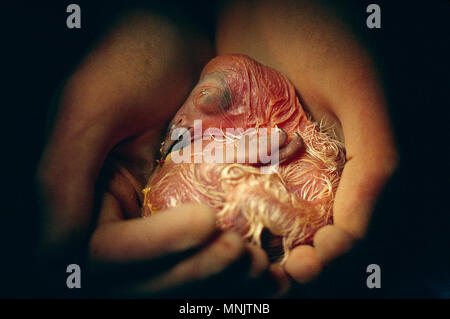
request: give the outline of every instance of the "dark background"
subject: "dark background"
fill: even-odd
[[[376,54],[383,76],[401,157],[399,170],[386,188],[376,209],[368,236],[348,255],[341,258],[325,270],[319,279],[307,285],[295,287],[291,296],[321,297],[392,298],[450,298],[450,250],[449,169],[449,109],[450,76],[448,59],[450,55],[450,1],[413,2],[409,1],[356,1],[351,4],[353,8],[348,20],[361,34]],[[42,297],[47,287],[37,286],[32,256],[38,232],[37,225],[39,217],[34,194],[33,181],[34,173],[44,142],[46,119],[54,92],[94,42],[98,33],[123,6],[109,1],[75,1],[81,6],[82,28],[70,30],[66,26],[66,8],[72,1],[30,1],[0,6],[2,33],[1,44],[3,68],[1,119],[3,135],[2,158],[3,162],[2,197],[0,229],[0,297]],[[157,7],[174,12],[181,10],[196,16],[212,16],[202,25],[214,34],[212,10],[206,1],[183,2],[165,1]],[[382,288],[370,290],[366,288],[366,266],[373,263],[380,264],[382,272]],[[364,10],[370,2],[381,5],[381,29],[368,30],[365,24],[367,14]]]

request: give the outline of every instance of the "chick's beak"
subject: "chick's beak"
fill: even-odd
[[[164,140],[161,144],[160,152],[162,158],[166,158],[169,153],[173,151],[178,150],[190,144],[192,140],[192,129],[187,127],[181,127],[172,125],[166,136]]]

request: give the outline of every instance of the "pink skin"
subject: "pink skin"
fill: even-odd
[[[264,67],[248,58],[243,59],[238,55],[230,55],[213,59],[203,70],[199,82],[193,90],[186,101],[174,117],[169,126],[169,131],[160,150],[164,158],[174,142],[171,137],[174,130],[180,128],[193,129],[195,120],[202,120],[202,130],[212,127],[223,129],[230,128],[241,128],[245,130],[256,127],[269,127],[276,125],[285,130],[289,137],[286,144],[281,144],[280,155],[280,161],[282,162],[299,153],[303,146],[300,135],[292,133],[300,128],[301,123],[305,118],[301,105],[296,100],[294,89],[290,86],[286,92],[283,86],[279,91],[271,89],[268,93],[274,96],[262,96],[250,91],[249,82],[254,83],[255,79],[243,80],[243,65],[261,72]],[[275,116],[271,117],[264,113],[273,102],[269,98],[285,100],[285,106],[293,102],[293,109],[298,108],[299,112],[295,112],[288,118],[289,122],[278,121]],[[273,77],[272,86],[284,82],[288,82],[285,78],[271,70],[268,75]],[[287,93],[295,96],[286,98],[283,94]]]
[[[205,67],[198,83],[191,93],[170,124],[168,133],[160,151],[164,159],[171,151],[183,148],[176,155],[183,153],[187,147],[192,155],[198,140],[203,138],[203,146],[209,143],[203,136],[194,136],[194,121],[201,120],[203,132],[209,128],[217,128],[225,131],[229,128],[242,129],[279,127],[281,131],[279,138],[281,148],[276,150],[272,149],[269,136],[264,137],[266,152],[277,152],[281,163],[279,173],[283,180],[282,185],[273,184],[272,190],[280,188],[280,192],[292,194],[294,198],[281,201],[276,193],[270,194],[264,190],[265,184],[255,184],[256,180],[262,183],[261,176],[251,180],[253,187],[242,180],[239,186],[227,191],[213,182],[221,179],[224,184],[227,177],[204,161],[196,166],[190,163],[174,163],[171,156],[152,176],[145,191],[146,196],[143,205],[143,215],[148,216],[155,212],[188,202],[198,202],[205,203],[216,209],[220,217],[219,225],[225,229],[234,229],[244,235],[263,221],[263,227],[271,232],[273,236],[282,236],[285,253],[296,245],[311,243],[313,235],[317,229],[331,222],[331,205],[342,168],[343,149],[329,136],[320,132],[308,118],[303,110],[292,85],[282,74],[257,62],[245,55],[230,54],[214,58]],[[268,208],[246,207],[253,199],[259,198]],[[223,197],[221,201],[217,202],[217,195],[210,198],[200,190],[203,186],[208,193],[213,191]],[[190,173],[194,169],[200,177],[206,170],[209,177],[205,179],[196,177]],[[229,201],[233,202],[240,207],[223,211]],[[257,231],[252,240],[258,242],[260,238]],[[252,221],[242,215],[254,216]],[[181,136],[182,140],[173,140],[177,136]],[[248,164],[248,152],[244,162]]]

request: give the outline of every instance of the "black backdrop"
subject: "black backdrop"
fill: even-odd
[[[377,53],[389,98],[390,108],[401,156],[400,168],[384,192],[377,207],[367,239],[360,243],[352,253],[339,259],[325,271],[319,279],[308,285],[296,287],[292,296],[323,297],[450,297],[450,245],[449,175],[450,165],[448,148],[450,75],[448,57],[450,57],[449,1],[410,2],[406,1],[355,1],[351,19]],[[52,96],[64,78],[74,67],[95,39],[96,33],[121,6],[111,6],[111,1],[76,1],[82,7],[82,29],[70,31],[65,25],[67,5],[72,1],[32,1],[1,5],[3,81],[2,86],[3,175],[0,230],[1,236],[0,297],[39,297],[46,288],[36,286],[33,268],[32,252],[36,241],[38,217],[33,188],[33,175],[44,141],[45,121]],[[379,3],[382,11],[382,29],[369,31],[365,26],[365,8],[370,2]],[[368,290],[365,284],[366,266],[373,262],[382,267],[382,289]],[[177,4],[193,14],[211,14],[205,1],[181,2]],[[204,26],[214,33],[212,19]],[[174,1],[163,1],[165,7],[170,7]]]

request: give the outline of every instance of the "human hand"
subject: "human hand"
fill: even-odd
[[[148,296],[175,293],[187,295],[198,294],[205,296],[225,296],[231,292],[245,294],[244,291],[255,293],[248,287],[271,288],[273,293],[277,287],[275,281],[269,276],[267,255],[255,246],[246,244],[239,234],[231,232],[220,232],[216,227],[215,212],[205,206],[188,204],[160,212],[150,218],[125,220],[120,218],[121,208],[116,198],[110,193],[106,193],[103,199],[99,225],[91,237],[89,263],[92,282],[103,292],[114,293],[127,296]],[[211,289],[214,284],[217,289]]]
[[[346,23],[341,10],[345,12],[345,8],[330,3],[327,7],[312,1],[295,2],[291,1],[262,1],[255,3],[239,3],[226,6],[219,16],[216,44],[218,54],[237,53],[249,55],[258,61],[285,74],[298,90],[303,105],[315,121],[324,121],[335,126],[336,133],[345,144],[347,160],[334,201],[333,211],[334,223],[318,230],[314,238],[313,245],[301,245],[293,249],[285,263],[281,268],[295,280],[302,283],[312,280],[319,275],[323,267],[348,251],[356,241],[365,236],[377,197],[397,167],[397,154],[382,85],[372,57]]]
[[[64,272],[67,264],[82,263],[94,218],[95,198],[101,198],[101,224],[90,241],[91,253],[90,260],[96,269],[112,269],[116,263],[130,264],[148,258],[168,261],[168,255],[175,256],[170,264],[166,264],[168,273],[157,281],[154,270],[162,261],[149,262],[147,278],[153,280],[149,290],[153,292],[195,278],[205,278],[229,266],[244,263],[244,273],[250,269],[253,274],[257,267],[264,267],[264,255],[248,247],[232,233],[218,233],[211,213],[203,208],[180,208],[150,219],[106,221],[120,204],[137,214],[140,194],[133,192],[133,187],[142,187],[153,168],[161,131],[194,84],[201,67],[210,57],[207,41],[200,36],[193,37],[190,30],[180,28],[168,19],[145,12],[125,16],[85,59],[66,83],[58,100],[58,112],[38,169],[37,180],[43,215],[38,253],[41,267],[51,277]],[[96,184],[106,158],[115,157],[133,178],[120,180],[114,193],[96,193]],[[64,289],[65,278],[53,278],[57,287]],[[186,255],[188,250],[193,256],[182,261],[179,255]],[[136,243],[132,251],[128,245],[132,242]],[[106,242],[112,237],[116,240]]]

